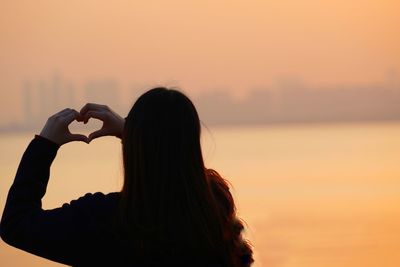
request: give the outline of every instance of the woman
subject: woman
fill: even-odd
[[[95,104],[86,104],[80,112],[70,109],[66,109],[50,117],[42,131],[30,143],[22,158],[13,184],[10,189],[1,222],[1,237],[8,244],[42,257],[68,265],[86,266],[250,266],[253,261],[251,248],[241,235],[244,226],[236,217],[233,199],[226,182],[216,171],[205,168],[200,145],[200,124],[198,115],[192,102],[181,92],[165,88],[153,88],[136,101],[125,120],[106,106]],[[49,177],[50,166],[60,146],[71,141],[89,141],[102,136],[115,136],[122,139],[124,182],[121,192],[88,194],[56,209],[46,210],[41,209],[41,199],[45,193]],[[68,125],[75,120],[86,123],[91,117],[103,121],[103,128],[87,136],[69,133]]]

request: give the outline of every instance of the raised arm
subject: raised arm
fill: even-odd
[[[89,142],[96,138],[104,136],[115,136],[121,138],[125,123],[125,119],[123,118],[106,105],[97,104],[93,103],[88,103],[80,110],[80,116],[79,120],[84,121],[82,122],[87,123],[90,118],[95,118],[101,120],[103,124],[102,128],[90,134],[88,138],[88,142]]]
[[[80,116],[78,112],[70,109],[66,109],[50,117],[40,135],[36,135],[27,148],[20,162],[15,179],[9,191],[0,226],[1,238],[8,244],[39,256],[65,264],[71,265],[84,261],[84,248],[89,245],[92,236],[93,230],[90,224],[91,218],[90,209],[105,197],[100,193],[88,194],[59,208],[43,211],[41,199],[45,194],[50,172],[50,167],[56,155],[60,145],[74,140],[87,141],[85,136],[71,134],[68,130],[68,124]]]

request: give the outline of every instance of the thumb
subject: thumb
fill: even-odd
[[[71,134],[70,136],[70,140],[73,141],[81,141],[87,143],[89,143],[88,139],[89,138],[84,135],[80,134]]]
[[[106,135],[106,131],[103,129],[99,129],[101,130],[98,130],[89,134],[88,141],[89,142],[93,141],[92,140]]]

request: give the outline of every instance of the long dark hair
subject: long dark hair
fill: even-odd
[[[148,91],[138,98],[127,116],[122,139],[124,175],[124,184],[121,192],[119,217],[124,234],[131,237],[137,258],[154,263],[200,261],[207,259],[218,262],[225,266],[249,266],[253,260],[251,248],[241,237],[243,225],[236,217],[233,199],[227,184],[216,171],[205,169],[200,142],[201,125],[197,111],[189,98],[177,90],[159,87]]]

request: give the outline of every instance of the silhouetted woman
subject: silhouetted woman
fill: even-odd
[[[250,266],[253,261],[251,248],[241,235],[244,225],[236,218],[234,202],[227,183],[216,171],[205,168],[200,145],[200,124],[198,115],[192,102],[179,91],[163,88],[154,88],[141,96],[124,119],[104,105],[86,104],[79,113],[72,109],[66,109],[50,117],[41,133],[32,140],[22,158],[13,184],[10,189],[1,222],[1,236],[8,244],[42,257],[68,265],[87,266]],[[88,143],[95,138],[108,135],[122,138],[124,182],[121,192],[88,194],[58,208],[49,210],[42,210],[41,199],[45,193],[49,177],[50,166],[56,155],[59,146],[72,141],[83,141]],[[68,125],[75,120],[86,122],[91,118],[103,120],[103,128],[87,136],[69,133]]]

